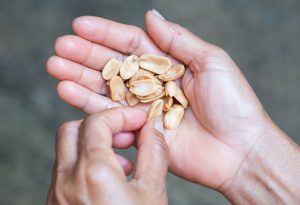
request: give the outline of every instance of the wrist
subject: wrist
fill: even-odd
[[[292,141],[278,128],[271,122],[271,125],[266,134],[260,138],[250,152],[233,179],[227,182],[220,191],[234,204],[296,204],[300,203],[300,153],[299,146]]]

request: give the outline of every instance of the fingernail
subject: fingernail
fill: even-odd
[[[165,20],[165,19],[157,10],[153,8],[152,11],[153,14],[159,18],[163,20]]]
[[[159,116],[154,119],[154,128],[159,132],[162,134],[163,134],[164,130],[162,119],[162,116],[161,115]]]

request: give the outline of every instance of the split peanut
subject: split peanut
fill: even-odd
[[[188,106],[188,101],[183,91],[175,82],[175,81],[183,76],[185,71],[184,65],[180,64],[172,65],[170,60],[168,58],[151,54],[145,54],[141,56],[132,55],[128,57],[122,62],[112,58],[104,67],[102,73],[103,79],[108,80],[109,84],[110,96],[113,101],[123,101],[125,98],[129,106],[134,106],[140,103],[152,103],[149,108],[147,120],[153,119],[165,113],[163,121],[165,128],[170,129],[174,129],[178,127],[184,115],[184,111]]]

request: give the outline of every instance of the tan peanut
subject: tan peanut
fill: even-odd
[[[114,59],[109,60],[104,67],[102,71],[102,75],[103,79],[108,80],[112,79],[115,76],[119,73],[122,63],[122,62],[118,60],[113,58]]]
[[[150,119],[154,119],[161,115],[162,115],[163,105],[163,101],[162,99],[158,99],[154,101],[151,105],[149,109],[147,117],[147,121],[152,120]]]
[[[166,96],[170,96],[172,97],[176,95],[177,90],[177,86],[175,82],[174,81],[170,81],[165,84]]]
[[[184,109],[181,105],[175,104],[174,104],[166,114],[165,114],[163,122],[164,122],[164,126],[168,129],[174,129],[178,127],[184,115]]]
[[[163,83],[162,81],[156,78],[152,72],[142,69],[139,69],[133,77],[128,81],[128,83],[129,87],[132,83],[133,82],[137,80],[141,80],[150,79],[154,80],[157,84],[162,85]]]
[[[173,98],[169,96],[167,96],[164,100],[164,105],[163,110],[164,112],[168,112],[173,104]]]
[[[139,68],[139,62],[138,64],[139,59],[138,56],[134,55],[130,55],[132,56],[128,56],[122,64],[121,68],[120,69],[120,76],[125,80],[129,79],[130,78],[135,75]]]
[[[162,74],[166,72],[170,69],[171,65],[171,61],[167,58],[162,56],[159,56],[151,54],[145,54],[140,57],[139,64],[140,67],[155,73],[158,74]]]
[[[176,95],[175,93],[174,97],[185,109],[188,107],[188,101],[184,94],[184,92],[179,88],[177,88]]]
[[[132,107],[133,106],[134,106],[139,103],[139,99],[131,92],[126,92],[126,95],[125,95],[127,103],[128,103],[128,105]]]
[[[125,91],[126,89],[122,79],[118,76],[114,76],[109,82],[109,87],[112,101],[120,101],[125,99]]]
[[[146,96],[154,93],[158,90],[157,89],[161,87],[160,85],[156,84],[154,80],[150,79],[144,79],[146,80],[141,80],[133,81],[130,86],[130,91],[136,95],[141,96]]]
[[[156,76],[160,79],[166,82],[168,81],[172,81],[177,79],[181,77],[184,73],[185,72],[185,68],[184,65],[180,64],[175,64],[177,65],[173,65],[166,73]]]
[[[141,103],[148,103],[160,98],[164,97],[165,95],[165,91],[163,87],[162,87],[158,89],[154,94],[146,96],[142,97],[144,96],[137,96],[137,98],[139,98]]]

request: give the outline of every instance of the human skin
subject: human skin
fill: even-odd
[[[73,121],[63,124],[58,130],[56,140],[56,158],[53,173],[51,186],[48,194],[47,205],[66,204],[104,204],[119,205],[120,203],[125,205],[156,204],[167,204],[166,183],[166,176],[168,168],[168,148],[161,132],[162,124],[162,117],[148,121],[145,125],[146,117],[146,113],[140,109],[128,108],[113,108],[96,114],[92,114],[82,121]],[[137,146],[138,150],[137,157],[136,171],[132,179],[128,182],[122,166],[120,162],[124,160],[117,157],[112,148],[113,136],[118,133],[126,131],[132,131],[141,129],[138,139]]]
[[[190,181],[203,185],[221,192],[234,204],[270,204],[270,202],[295,204],[300,202],[299,196],[300,190],[300,148],[283,132],[276,126],[264,110],[259,100],[237,66],[224,50],[214,45],[208,43],[194,35],[186,29],[162,18],[154,12],[150,11],[145,16],[146,32],[135,26],[122,24],[98,17],[85,16],[75,19],[73,23],[73,29],[77,36],[69,35],[58,38],[55,45],[56,55],[50,58],[47,64],[48,73],[59,80],[58,93],[63,100],[87,113],[95,113],[108,108],[121,105],[106,97],[107,87],[100,74],[101,70],[107,61],[112,58],[124,59],[128,55],[132,54],[141,55],[145,53],[152,53],[160,55],[167,55],[175,63],[179,61],[185,64],[188,68],[181,82],[182,87],[190,103],[180,127],[175,130],[165,130],[164,135],[169,148],[170,159],[169,164],[169,170],[178,176]],[[116,138],[121,139],[122,143],[115,142],[115,147],[126,148],[133,143],[134,134],[128,133]]]

